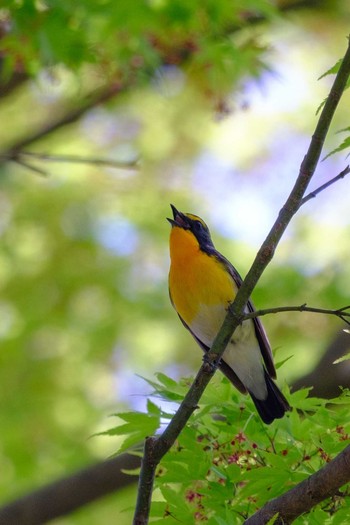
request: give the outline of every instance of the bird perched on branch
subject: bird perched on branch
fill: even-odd
[[[225,318],[229,304],[233,301],[242,282],[240,275],[228,260],[215,249],[208,227],[201,218],[193,214],[180,212],[172,205],[173,218],[166,219],[171,223],[170,246],[171,263],[169,277],[169,291],[171,301],[182,322],[192,335],[204,352],[208,352]],[[268,424],[284,415],[290,408],[287,400],[273,381],[276,377],[271,348],[259,317],[245,321],[237,328],[225,350],[219,366],[221,370],[240,392],[250,394],[262,420]],[[247,312],[254,312],[254,307],[249,299],[246,309]]]

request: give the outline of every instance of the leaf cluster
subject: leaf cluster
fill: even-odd
[[[207,523],[211,525],[240,524],[266,502],[288,490],[318,470],[340,452],[350,439],[350,425],[347,416],[349,410],[350,396],[347,391],[330,403],[321,399],[310,397],[307,389],[287,394],[294,410],[284,418],[267,427],[260,421],[250,398],[244,398],[232,388],[226,378],[216,378],[203,395],[200,405],[170,451],[163,459],[158,467],[152,512],[153,523]],[[168,422],[172,416],[149,399],[146,414],[136,413],[118,414],[126,423],[109,431],[108,434],[126,434],[126,439],[119,450],[138,445],[141,439]],[[344,516],[348,516],[349,492],[345,489],[335,497],[314,508],[307,517],[300,517],[295,523],[315,524],[320,522],[329,524],[344,523]],[[162,401],[179,402],[191,383],[189,378],[176,382],[163,374],[157,374],[157,381],[148,381],[154,389],[153,396]]]
[[[9,78],[16,71],[22,71],[30,75],[37,75],[42,69],[60,65],[78,73],[87,65],[93,66],[101,78],[123,83],[131,79],[133,84],[146,83],[160,66],[185,66],[192,75],[209,90],[216,91],[221,85],[232,89],[232,82],[243,74],[256,72],[262,65],[260,56],[265,50],[265,46],[259,43],[254,34],[235,36],[236,30],[246,26],[250,19],[271,19],[277,14],[277,10],[272,3],[266,0],[250,0],[244,3],[227,0],[202,2],[198,0],[186,3],[181,0],[139,0],[132,2],[121,0],[117,2],[93,2],[82,0],[73,3],[65,1],[44,0],[39,2],[29,1],[16,3],[6,1],[2,8],[3,33],[0,43],[0,50],[3,56],[2,74]]]
[[[328,153],[325,157],[324,160],[333,155],[349,148],[350,146],[350,136],[346,136],[343,140],[341,144]],[[335,64],[320,76],[319,80],[331,75],[335,75],[338,73],[341,63],[341,58]],[[350,127],[346,127],[346,128],[339,130],[338,133],[347,133],[350,131]],[[318,106],[317,113],[321,110],[325,102],[325,100]],[[350,80],[348,80],[346,84],[346,89],[350,88]]]

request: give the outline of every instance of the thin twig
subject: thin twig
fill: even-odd
[[[32,164],[26,159],[29,158],[45,161],[55,162],[76,163],[96,165],[119,169],[130,170],[134,171],[138,169],[137,165],[139,159],[124,162],[107,159],[91,157],[83,157],[75,155],[56,155],[22,151],[13,151],[9,153],[0,154],[0,163],[6,161],[12,161],[36,173],[46,177],[49,176],[49,172]]]
[[[314,198],[321,192],[326,189],[333,184],[343,178],[348,174],[350,173],[350,168],[348,165],[345,169],[336,176],[325,183],[315,190],[314,190],[307,195],[301,200],[300,207],[313,198]]]
[[[24,151],[20,151],[17,155],[21,157],[31,157],[40,160],[53,162],[74,163],[89,164],[109,167],[121,169],[130,169],[134,170],[137,169],[137,163],[139,162],[139,158],[131,161],[116,161],[111,159],[91,157],[87,157],[76,155],[64,155],[56,154],[58,155],[51,154],[30,152]]]
[[[42,169],[37,167],[30,163],[18,157],[14,156],[11,160],[16,163],[32,171],[41,176],[47,177],[48,176],[48,172]],[[1,162],[1,158],[0,156],[0,160]]]
[[[270,314],[275,314],[285,312],[306,312],[329,315],[333,315],[338,317],[343,320],[346,324],[350,325],[350,321],[345,318],[350,318],[350,311],[345,311],[350,309],[350,306],[343,307],[339,309],[326,309],[314,307],[309,307],[305,304],[297,306],[286,306],[270,308],[259,310],[242,315],[242,321],[245,320]]]
[[[334,82],[320,116],[306,155],[301,165],[300,171],[294,186],[287,200],[256,257],[253,264],[241,286],[234,301],[230,307],[224,322],[194,381],[179,408],[163,434],[157,438],[150,438],[146,440],[145,449],[139,481],[138,495],[133,524],[138,525],[147,525],[149,518],[152,491],[156,466],[175,441],[198,404],[200,398],[215,371],[227,345],[234,331],[240,323],[245,306],[253,290],[266,267],[272,259],[276,248],[289,223],[300,207],[303,197],[319,161],[324,141],[337,106],[346,86],[350,73],[350,46],[348,41],[348,47]]]

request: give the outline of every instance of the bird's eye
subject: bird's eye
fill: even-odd
[[[204,230],[204,228],[203,224],[199,221],[195,221],[193,224],[195,230],[199,232]]]

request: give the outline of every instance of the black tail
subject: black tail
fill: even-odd
[[[256,398],[251,392],[249,392],[260,416],[264,423],[269,424],[275,419],[278,419],[283,417],[286,411],[292,410],[288,402],[282,393],[265,370],[265,377],[267,389],[267,396],[265,400],[261,400]]]

